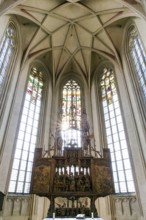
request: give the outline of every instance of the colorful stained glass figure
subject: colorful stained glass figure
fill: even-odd
[[[64,85],[62,95],[62,136],[64,143],[64,147],[67,146],[65,147],[73,146],[80,147],[81,143],[81,136],[80,132],[81,126],[81,94],[80,87],[74,80],[70,80]]]
[[[36,101],[41,99],[41,97],[43,86],[42,77],[41,79],[42,74],[39,74],[39,78],[38,75],[36,74],[38,74],[35,67],[34,69],[33,67],[32,72],[32,73],[29,77],[28,85],[27,90],[28,93],[31,94],[31,100],[32,102],[36,102]]]
[[[105,73],[102,77],[102,81],[101,79],[100,83],[102,94],[102,98],[103,100],[107,100],[108,104],[111,104],[112,102],[112,95],[113,89],[115,89],[113,78],[113,73],[112,71],[107,69],[108,68],[104,68],[103,72]]]

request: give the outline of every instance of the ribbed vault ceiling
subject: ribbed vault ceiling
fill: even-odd
[[[82,75],[87,79],[94,70],[95,66],[105,57],[108,59],[113,59],[120,63],[120,59],[118,51],[121,44],[121,40],[122,28],[128,18],[135,16],[143,16],[143,13],[140,0],[129,0],[125,1],[119,0],[40,0],[21,0],[11,4],[11,1],[7,1],[7,5],[2,3],[1,12],[5,12],[7,6],[10,10],[6,12],[16,15],[21,25],[21,31],[23,38],[23,46],[24,54],[22,63],[24,63],[31,58],[41,57],[44,61],[55,78],[62,76],[62,74],[72,71]]]

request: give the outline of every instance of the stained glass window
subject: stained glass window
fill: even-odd
[[[81,131],[80,133],[81,125],[81,92],[80,87],[74,80],[70,80],[64,85],[63,89],[62,98],[62,130],[63,146],[66,147],[70,147],[72,146],[77,147],[81,147]]]
[[[131,58],[136,75],[136,77],[138,81],[142,92],[145,98],[146,98],[146,54],[140,38],[134,26],[132,26],[129,30],[128,34],[129,36],[129,54]]]
[[[116,84],[113,69],[111,68],[105,68],[104,67],[102,76],[100,80],[100,92],[103,111],[104,117],[104,124],[105,126],[107,147],[110,148],[112,164],[113,173],[115,189],[116,193],[122,193],[133,192],[135,191],[133,179],[130,162],[125,132],[123,122],[118,95],[116,87]]]
[[[44,86],[44,80],[42,71],[41,71],[35,67],[33,67],[29,76],[25,98],[22,113],[19,129],[19,130],[16,142],[16,147],[11,175],[9,188],[9,192],[24,193],[29,193],[31,178],[32,169],[33,163],[34,151],[36,146],[37,140],[39,121],[41,106],[42,94]]]

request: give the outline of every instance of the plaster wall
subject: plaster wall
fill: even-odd
[[[49,201],[47,198],[43,197],[39,197],[35,195],[24,195],[26,196],[20,195],[7,195],[5,198],[3,209],[3,211],[1,215],[1,219],[4,220],[41,220],[47,216],[47,213],[49,205]]]

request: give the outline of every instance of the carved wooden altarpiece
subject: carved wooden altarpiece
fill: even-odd
[[[69,148],[65,148],[62,156],[53,156],[50,158],[46,158],[42,157],[42,148],[36,148],[33,170],[31,186],[31,193],[36,194],[40,196],[45,196],[49,198],[50,202],[50,207],[48,211],[48,217],[52,217],[54,211],[56,216],[57,217],[74,217],[78,214],[85,214],[86,217],[90,217],[92,211],[96,217],[97,215],[97,211],[95,205],[95,200],[99,197],[107,196],[114,193],[114,189],[112,173],[111,166],[110,154],[109,149],[103,149],[103,158],[98,158],[91,156],[83,155],[83,150],[80,148],[71,147]]]

